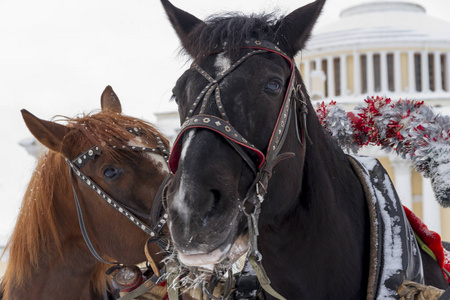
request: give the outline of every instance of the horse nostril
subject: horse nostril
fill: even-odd
[[[221,197],[221,193],[220,191],[215,189],[211,189],[210,192],[211,193],[209,196],[208,206],[205,206],[204,214],[202,219],[202,223],[203,227],[207,227],[209,222],[210,218],[220,211],[218,208],[219,208]]]
[[[219,203],[221,199],[221,195],[220,191],[219,191],[215,189],[211,189],[210,192],[212,193],[214,201],[213,202],[213,207],[218,207]]]

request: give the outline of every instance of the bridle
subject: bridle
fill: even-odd
[[[190,66],[206,78],[209,82],[195,100],[188,112],[186,118],[174,143],[169,160],[169,168],[173,174],[177,171],[181,148],[181,142],[185,133],[190,129],[201,128],[211,130],[223,136],[238,153],[255,174],[255,180],[249,189],[245,200],[254,205],[261,202],[267,192],[267,186],[274,167],[281,160],[295,156],[292,152],[279,154],[287,135],[289,124],[294,111],[297,120],[297,105],[301,114],[300,121],[301,134],[296,133],[304,153],[305,149],[306,118],[307,110],[302,90],[296,79],[294,62],[277,46],[267,41],[249,40],[242,49],[254,49],[234,63],[231,67],[214,78],[205,71],[195,62]],[[287,60],[290,65],[290,75],[289,82],[279,114],[271,136],[268,148],[265,154],[246,139],[231,125],[222,104],[220,93],[219,83],[247,59],[252,56],[261,53],[275,53]],[[215,92],[215,101],[221,117],[205,114],[205,109],[212,92]],[[257,156],[257,163],[243,149],[249,150]],[[195,111],[200,107],[199,113],[194,115]]]
[[[94,191],[107,203],[117,211],[126,217],[139,228],[148,234],[151,238],[146,242],[156,242],[164,251],[167,247],[168,243],[161,235],[161,231],[167,221],[168,215],[164,212],[152,229],[140,219],[149,219],[151,214],[142,213],[131,208],[112,197],[102,189],[90,178],[84,174],[81,170],[89,161],[94,160],[99,157],[102,153],[101,149],[95,145],[72,160],[65,159],[69,167],[69,173],[81,231],[86,244],[92,255],[100,262],[108,264],[119,265],[119,262],[111,262],[102,258],[95,249],[87,231],[81,207],[77,193],[74,186],[73,173],[83,182]],[[167,163],[170,153],[166,148],[161,138],[156,135],[157,144],[156,148],[150,148],[138,146],[120,145],[122,146],[112,145],[108,146],[114,149],[120,149],[141,152],[145,152],[156,153],[162,155]],[[140,135],[140,130],[137,128],[126,128],[129,132],[136,135]],[[154,269],[153,264],[151,269]],[[136,215],[141,218],[136,217]]]
[[[249,259],[254,269],[260,269],[258,277],[264,289],[273,296],[281,299],[285,299],[270,287],[270,281],[265,273],[261,263],[262,256],[257,247],[258,225],[258,219],[261,209],[261,205],[267,193],[267,187],[275,165],[284,159],[294,157],[295,153],[291,152],[279,153],[285,141],[292,116],[294,113],[296,121],[297,138],[302,148],[302,155],[304,159],[306,150],[305,137],[307,137],[306,121],[307,107],[301,85],[297,82],[295,65],[292,59],[277,46],[270,42],[253,39],[245,42],[242,49],[252,49],[229,68],[214,78],[200,67],[195,61],[190,68],[197,70],[209,82],[203,89],[195,100],[187,113],[186,118],[174,143],[169,160],[169,167],[173,175],[177,171],[181,150],[182,139],[185,133],[191,129],[200,128],[210,130],[221,135],[236,151],[254,173],[255,178],[248,190],[245,198],[240,204],[240,209],[247,217],[250,242],[250,252]],[[290,64],[290,73],[289,82],[278,117],[271,136],[267,150],[265,154],[246,139],[230,124],[221,100],[219,83],[246,60],[251,56],[262,53],[274,53],[283,57]],[[205,114],[206,105],[214,91],[215,101],[221,117]],[[258,159],[256,163],[244,149],[249,150],[256,155]],[[248,211],[248,202],[254,211]],[[268,283],[264,286],[263,281]],[[216,54],[223,51],[211,53]],[[193,114],[198,110],[198,114]]]

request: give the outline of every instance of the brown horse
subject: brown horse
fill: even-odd
[[[103,93],[101,99],[102,108],[101,112],[71,119],[65,118],[66,125],[42,120],[23,109],[22,114],[28,128],[35,137],[49,149],[40,159],[25,194],[19,216],[9,243],[9,264],[2,282],[4,299],[102,299],[107,280],[104,272],[109,266],[96,260],[90,252],[81,232],[77,216],[77,210],[73,191],[77,193],[87,233],[96,251],[103,259],[131,265],[146,261],[144,245],[149,235],[138,227],[135,223],[149,225],[148,215],[159,187],[168,172],[162,153],[154,152],[132,151],[138,146],[142,149],[156,149],[163,144],[167,150],[169,143],[155,128],[147,122],[121,114],[121,104],[109,85]],[[71,177],[66,160],[70,162],[95,145],[99,147],[101,155],[89,161],[79,169],[109,195],[129,211],[139,214],[138,220],[123,215],[117,211],[79,178],[73,174],[73,190],[71,185]],[[149,248],[157,261],[162,259],[161,250],[155,245]]]

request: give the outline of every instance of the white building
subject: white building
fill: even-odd
[[[306,85],[314,99],[333,99],[340,102],[353,103],[360,101],[361,95],[387,94],[391,97],[398,96],[404,98],[419,98],[435,105],[444,104],[449,99],[450,71],[450,23],[428,16],[423,6],[407,2],[389,1],[379,1],[353,6],[342,11],[340,20],[317,30],[307,45],[307,49],[299,61]],[[330,80],[326,80],[328,74],[330,74]]]
[[[346,110],[351,110],[369,96],[386,96],[394,100],[401,98],[420,100],[450,113],[450,23],[427,15],[424,7],[410,2],[390,1],[377,1],[364,3],[343,10],[340,15],[340,20],[315,31],[305,50],[297,59],[306,86],[313,100],[324,101],[333,100],[344,105]],[[430,182],[412,169],[412,164],[393,155],[389,156],[375,147],[361,151],[365,154],[378,157],[388,171],[396,186],[399,196],[404,204],[415,211],[431,229],[441,233],[444,239],[450,240],[450,210],[441,209],[435,200]]]

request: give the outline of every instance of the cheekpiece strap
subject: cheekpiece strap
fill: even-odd
[[[152,237],[156,237],[156,232],[150,228],[145,224],[138,219],[130,212],[116,201],[98,186],[93,180],[86,176],[79,170],[77,166],[73,164],[68,160],[66,158],[66,161],[69,166],[74,172],[78,178],[86,184],[111,206],[125,216],[137,226],[148,234]],[[169,215],[164,214],[162,218],[158,224],[158,226],[161,221],[164,225]]]

